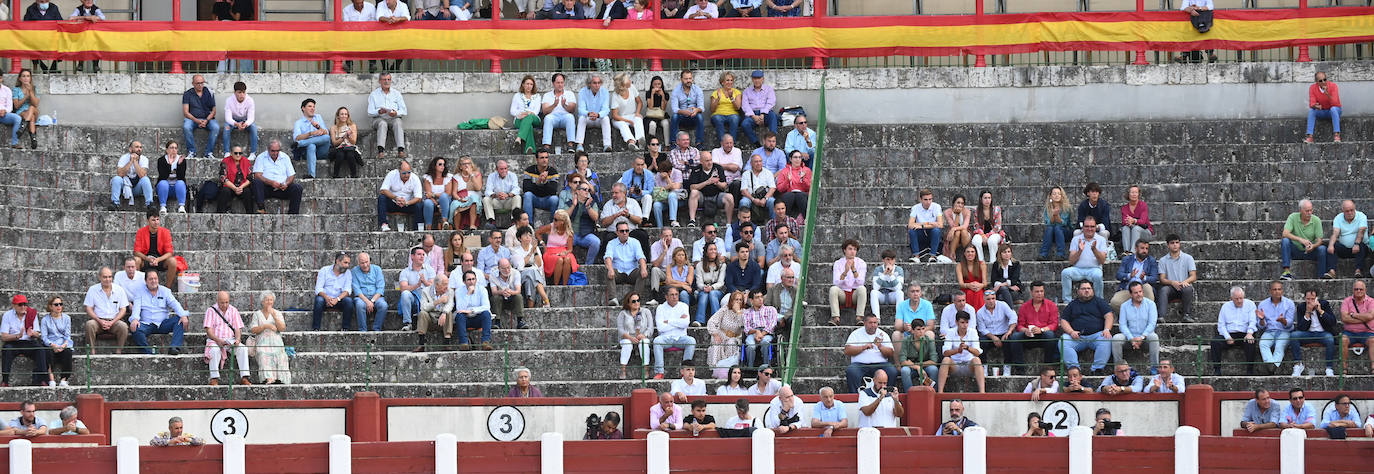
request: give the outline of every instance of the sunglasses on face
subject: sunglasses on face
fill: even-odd
[[[240,151],[234,151],[236,152],[232,152],[232,155],[240,156],[244,155],[244,153]]]
[[[635,298],[628,301],[631,303],[639,303],[641,299]]]
[[[615,232],[625,234],[623,233],[627,233],[630,231],[627,229],[619,229]]]

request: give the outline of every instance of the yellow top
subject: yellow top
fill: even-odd
[[[733,88],[717,88],[711,95],[712,98],[718,100],[718,104],[711,115],[738,115],[740,111],[734,104],[734,99],[741,97],[741,91]]]

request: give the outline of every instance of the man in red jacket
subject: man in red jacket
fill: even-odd
[[[1316,72],[1315,77],[1315,83],[1309,87],[1309,109],[1306,132],[1305,143],[1313,143],[1313,132],[1317,118],[1331,120],[1333,128],[1333,142],[1341,142],[1340,133],[1341,129],[1340,122],[1341,106],[1337,84],[1328,80],[1325,72]]]
[[[147,214],[147,225],[136,232],[134,250],[134,255],[139,261],[141,271],[157,270],[165,277],[165,285],[169,288],[175,288],[177,273],[170,230],[160,227],[160,216],[158,210],[150,208]]]

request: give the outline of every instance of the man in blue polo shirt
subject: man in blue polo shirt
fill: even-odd
[[[220,124],[215,120],[216,110],[216,105],[213,93],[205,88],[206,79],[201,75],[197,74],[192,77],[193,87],[184,92],[182,101],[184,121],[182,127],[185,141],[187,144],[189,157],[195,157],[197,149],[193,133],[195,129],[204,129],[209,132],[208,141],[204,156],[213,158],[212,153],[220,133]]]
[[[1279,423],[1282,419],[1282,412],[1279,406],[1273,402],[1268,391],[1263,389],[1256,389],[1254,398],[1247,403],[1244,409],[1240,427],[1250,432],[1265,429],[1277,428]]]
[[[849,423],[844,403],[836,399],[832,387],[824,387],[819,390],[820,401],[814,405],[810,423],[811,427],[824,430],[820,437],[832,436],[834,430],[848,428]]]
[[[316,163],[318,155],[328,155],[330,149],[329,122],[326,122],[322,115],[316,113],[316,103],[314,99],[306,98],[301,105],[302,116],[294,122],[292,135],[298,149],[303,150],[306,154],[308,178],[314,178],[316,174]]]
[[[184,329],[188,324],[189,312],[177,301],[169,288],[159,285],[159,275],[157,271],[150,270],[145,273],[145,285],[139,287],[131,297],[133,308],[130,325],[133,329],[132,337],[134,345],[141,348],[145,354],[154,354],[153,349],[147,344],[147,336],[151,334],[172,334],[171,347],[168,352],[169,355],[179,355],[182,351]],[[169,310],[179,317],[169,318]]]
[[[629,240],[629,224],[625,222],[618,222],[615,229],[616,238],[611,240],[606,247],[604,261],[607,271],[611,306],[619,305],[619,297],[624,296],[617,293],[617,284],[628,284],[633,285],[635,294],[639,294],[647,300],[651,298],[645,297],[649,274],[647,268],[646,259],[641,245],[636,241]]]

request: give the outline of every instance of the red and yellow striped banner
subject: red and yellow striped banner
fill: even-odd
[[[1374,7],[1338,7],[1328,8],[1216,11],[1214,26],[1208,34],[1196,34],[1182,12],[1122,12],[977,15],[688,20],[616,21],[609,28],[594,20],[411,22],[395,27],[376,23],[292,22],[28,22],[0,24],[0,55],[12,57],[130,60],[219,60],[232,50],[235,58],[293,60],[345,58],[507,59],[548,55],[624,58],[693,59],[740,58],[851,57],[899,55],[932,56],[967,54],[1005,54],[1044,51],[1094,50],[1105,51],[1227,49],[1240,50],[1366,42],[1374,41]]]

